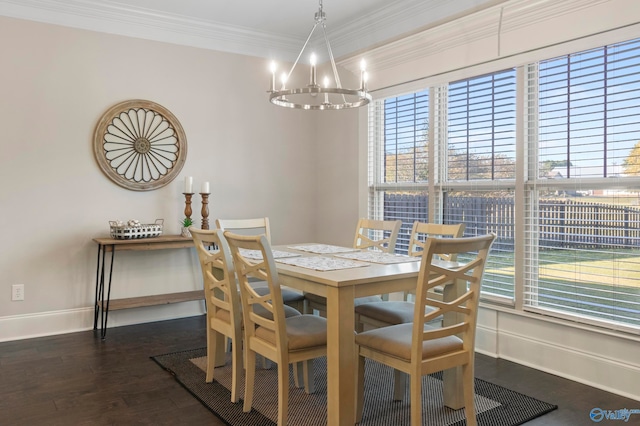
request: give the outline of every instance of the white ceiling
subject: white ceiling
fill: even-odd
[[[110,33],[269,58],[294,60],[314,24],[314,15],[319,5],[319,0],[0,0],[0,15]],[[335,58],[348,56],[390,40],[500,2],[505,0],[323,0],[328,35]],[[310,44],[321,42],[315,36],[322,34],[318,28]]]

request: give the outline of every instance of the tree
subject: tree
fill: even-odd
[[[635,145],[627,157],[623,160],[623,168],[625,175],[634,176],[640,176],[640,141],[635,144]]]

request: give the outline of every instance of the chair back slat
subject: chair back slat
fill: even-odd
[[[191,227],[190,230],[201,266],[207,311],[209,315],[215,317],[219,309],[228,312],[233,324],[240,326],[241,314],[241,303],[235,279],[235,274],[232,268],[233,263],[229,247],[220,230],[203,230]]]
[[[409,256],[421,256],[425,246],[425,242],[428,237],[438,237],[443,238],[447,237],[452,238],[459,238],[463,236],[465,225],[464,223],[456,224],[445,224],[427,223],[415,221],[412,228],[408,252]],[[455,261],[455,256],[447,253],[442,253],[437,256],[443,260],[451,261]]]
[[[245,341],[250,343],[257,327],[263,327],[274,332],[276,344],[274,350],[281,348],[287,349],[287,338],[285,324],[284,306],[275,263],[270,245],[266,235],[241,235],[225,230],[224,235],[229,245],[239,283],[245,332]],[[266,282],[269,290],[266,294],[258,295],[250,283],[250,278],[257,278]],[[241,249],[260,251],[263,260],[256,260],[243,256]],[[272,314],[272,320],[255,311],[258,305]]]
[[[432,340],[453,335],[457,335],[462,339],[465,350],[474,347],[478,302],[481,282],[490,248],[495,238],[495,233],[479,237],[445,238],[429,237],[425,242],[425,249],[422,255],[421,265],[416,292],[412,349],[412,359],[422,360],[421,351],[423,340]],[[444,283],[450,283],[455,281],[454,285],[463,286],[466,290],[454,300],[444,301],[433,299],[429,290]],[[444,315],[453,312],[457,318],[453,323],[447,324],[441,328],[424,328],[425,323],[440,315]],[[436,260],[442,253],[458,257],[456,261],[443,262]],[[425,310],[427,306],[433,308]]]
[[[402,222],[400,220],[390,221],[376,220],[361,218],[357,225],[353,248],[366,249],[371,248],[392,254],[395,250],[396,243]]]
[[[230,231],[236,234],[243,235],[265,235],[269,243],[271,243],[271,238],[269,218],[267,217],[261,217],[263,218],[240,219],[216,219],[216,227],[224,231]]]

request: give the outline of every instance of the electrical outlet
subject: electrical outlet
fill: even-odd
[[[16,284],[12,285],[12,301],[23,301],[24,299],[24,284]]]

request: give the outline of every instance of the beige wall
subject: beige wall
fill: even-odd
[[[341,164],[318,165],[317,157],[326,162],[338,151],[351,159],[357,149],[357,132],[348,130],[333,138],[317,127],[316,114],[273,107],[265,100],[268,77],[267,62],[257,58],[92,32],[0,17],[0,129],[0,201],[0,251],[0,341],[85,328],[91,324],[97,248],[91,238],[108,235],[108,220],[135,218],[145,222],[164,217],[166,233],[178,234],[183,208],[183,176],[194,176],[196,190],[204,180],[211,181],[210,219],[270,216],[274,243],[316,241],[316,220],[320,213],[330,212],[332,223],[342,220],[336,208],[344,206],[350,222],[354,220],[356,183],[350,183],[336,201],[319,202],[318,175],[342,168]],[[181,175],[167,186],[154,191],[136,192],[118,187],[102,174],[92,154],[92,132],[103,111],[119,101],[138,98],[155,101],[172,111],[184,127],[188,141],[188,156]],[[118,255],[112,297],[149,294],[196,288],[199,283],[198,265],[188,250],[170,250],[151,253],[125,253]],[[188,303],[181,306],[146,308],[128,312],[113,312],[109,322],[114,325],[202,312],[200,303]],[[25,284],[25,302],[11,302],[11,284]],[[195,223],[200,224],[200,198],[196,194],[194,208]],[[348,173],[333,174],[329,185],[336,186],[339,175],[347,182],[352,176]],[[319,136],[331,143],[317,148]],[[336,123],[349,129],[349,123],[341,118]]]

